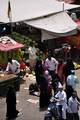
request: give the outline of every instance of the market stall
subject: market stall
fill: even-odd
[[[7,63],[8,58],[11,57],[16,59],[19,60],[20,56],[19,49],[23,47],[24,47],[24,45],[19,43],[15,41],[11,38],[7,36],[3,36],[5,37],[1,37],[0,40],[0,67],[6,68],[5,67]]]
[[[15,90],[18,91],[19,91],[20,85],[20,80],[19,80],[17,75],[12,74],[0,73],[0,97],[5,97],[8,89],[8,86],[12,85],[13,87],[14,85]]]
[[[9,85],[13,85],[14,86],[16,91],[18,91],[20,86],[20,81],[21,81],[20,77],[14,74],[8,73],[6,73],[4,68],[5,68],[7,64],[7,60],[9,57],[13,57],[16,59],[16,56],[19,56],[17,55],[16,50],[18,50],[20,48],[24,47],[24,45],[19,43],[18,43],[9,37],[7,36],[3,36],[5,37],[1,37],[0,40],[0,68],[1,66],[0,73],[0,96],[5,96],[7,92],[8,88]],[[15,55],[15,57],[13,53],[16,53]]]

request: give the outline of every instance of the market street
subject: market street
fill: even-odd
[[[16,120],[44,120],[44,115],[45,111],[41,111],[39,110],[39,106],[38,102],[39,103],[38,99],[40,98],[35,96],[29,95],[28,89],[29,85],[29,84],[35,82],[35,80],[31,78],[32,79],[26,80],[22,85],[21,83],[20,90],[21,91],[17,92],[17,109],[21,111],[21,112],[24,114],[16,118]],[[6,99],[4,98],[0,98],[0,120],[6,120]],[[80,82],[77,86],[77,91],[80,98]],[[78,77],[79,80],[80,77],[80,70],[76,70],[76,73]]]

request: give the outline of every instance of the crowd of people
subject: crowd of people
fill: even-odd
[[[40,93],[39,102],[40,111],[42,109],[47,109],[50,103],[50,99],[53,97],[57,98],[56,99],[56,105],[58,108],[59,110],[61,107],[61,119],[59,120],[67,120],[67,116],[69,120],[79,120],[79,116],[78,112],[79,110],[80,100],[77,94],[76,88],[76,84],[80,83],[79,82],[77,77],[75,73],[75,68],[73,62],[71,58],[67,59],[65,62],[61,59],[57,59],[53,57],[52,53],[49,51],[45,59],[36,59],[34,66],[34,68],[36,79],[36,83]],[[13,88],[11,86],[8,92],[6,100],[7,106],[7,117],[16,117],[19,112],[19,111],[16,110],[16,95]],[[6,72],[15,74],[19,76],[20,74],[20,65],[18,61],[11,59],[9,59],[8,62],[6,69]],[[30,57],[30,66],[32,62],[31,62],[32,57]],[[15,111],[10,112],[11,109]],[[13,108],[11,108],[12,105],[10,104],[13,104]],[[12,98],[11,96],[12,94]],[[30,50],[31,52],[31,49]]]
[[[50,103],[50,99],[53,97],[57,98],[56,99],[56,105],[57,105],[59,109],[60,107],[62,111],[61,116],[61,120],[66,120],[68,116],[68,119],[71,120],[79,120],[79,116],[78,112],[79,110],[80,100],[77,94],[76,88],[76,84],[80,83],[79,82],[77,77],[75,73],[75,67],[73,62],[71,58],[67,59],[65,62],[61,59],[57,60],[52,56],[51,52],[49,52],[48,55],[45,60],[39,59],[36,61],[35,70],[36,82],[40,90],[39,106],[41,110],[42,109],[47,108]]]

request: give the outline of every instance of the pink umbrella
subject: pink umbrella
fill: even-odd
[[[0,51],[2,51],[6,52],[11,50],[18,49],[24,47],[24,45],[17,42],[10,38],[11,37],[3,36],[5,37],[1,37],[0,40]]]

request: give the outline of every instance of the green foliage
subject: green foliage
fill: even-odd
[[[21,58],[22,57],[23,57],[24,52],[19,49],[15,49],[17,50],[14,50],[6,52],[0,51],[0,64],[7,64],[8,60],[8,58],[12,58],[11,57],[14,59],[15,59],[19,61]]]
[[[24,55],[24,49],[29,47],[32,42],[34,46],[37,46],[37,44],[34,40],[34,37],[31,33],[31,35],[27,37],[23,35],[21,35],[21,34],[16,32],[12,32],[11,36],[10,34],[9,36],[16,41],[20,43],[24,44],[25,47],[23,48],[10,51],[6,52],[1,52],[0,50],[0,64],[4,64],[7,63],[8,58],[11,57],[15,59],[20,60]]]
[[[34,45],[35,44],[37,44],[31,39],[33,38],[27,37],[16,32],[13,32],[11,36],[13,39],[20,43],[24,44],[26,46],[24,47],[29,47],[32,41]]]

